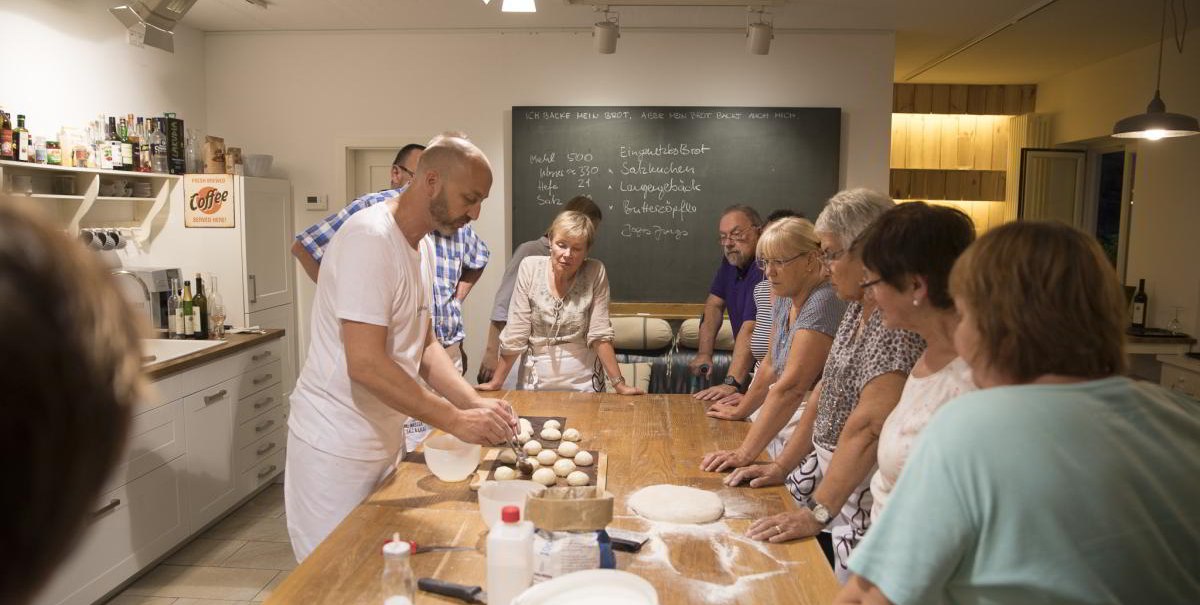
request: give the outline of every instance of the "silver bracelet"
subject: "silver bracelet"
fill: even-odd
[[[616,378],[608,378],[613,387],[615,387],[625,383],[625,380],[623,376],[619,376]]]

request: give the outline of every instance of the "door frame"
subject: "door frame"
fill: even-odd
[[[1132,212],[1133,181],[1136,167],[1137,142],[1120,142],[1107,138],[1097,140],[1087,147],[1084,225],[1089,233],[1094,233],[1098,214],[1100,171],[1100,159],[1102,155],[1115,152],[1124,152],[1119,232],[1118,253],[1115,269],[1122,283],[1125,283]]]
[[[359,151],[366,151],[392,149],[397,151],[405,145],[415,142],[423,144],[431,139],[433,135],[415,135],[407,136],[398,135],[394,136],[371,136],[339,137],[335,139],[334,150],[334,163],[335,169],[333,190],[337,192],[342,199],[338,210],[354,199],[353,179],[349,176],[353,174],[355,153]],[[336,209],[330,208],[331,214]]]
[[[1078,159],[1081,154],[1083,161],[1077,170],[1076,181],[1083,190],[1080,194],[1082,201],[1078,208],[1074,209],[1074,226],[1082,226],[1086,208],[1088,201],[1086,196],[1087,176],[1087,154],[1085,150],[1066,148],[1040,148],[1029,147],[1020,149],[1019,180],[1017,195],[1017,220],[1027,220],[1024,215],[1025,203],[1026,172],[1028,157],[1031,152],[1068,155],[1073,156]]]

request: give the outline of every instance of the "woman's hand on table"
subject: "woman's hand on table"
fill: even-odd
[[[738,450],[721,450],[706,454],[703,458],[700,466],[702,470],[709,472],[721,472],[745,466],[751,463],[754,457]]]
[[[738,389],[734,386],[721,384],[704,389],[694,394],[693,397],[702,401],[719,401],[727,397],[732,394],[736,394]]]
[[[630,396],[644,395],[646,393],[642,390],[634,387],[626,383],[622,382],[614,387],[614,391],[619,395]]]
[[[824,526],[815,519],[811,510],[806,507],[799,510],[783,513],[764,518],[752,523],[746,533],[747,537],[757,540],[776,543],[814,536],[823,530]]]
[[[733,471],[724,481],[726,486],[734,487],[746,482],[751,488],[765,487],[783,484],[788,473],[776,461],[763,464],[744,466]]]
[[[736,399],[731,403],[727,403],[719,401],[709,405],[706,414],[706,416],[722,420],[738,421],[743,420],[749,415],[740,407],[741,398],[741,394],[736,394]]]

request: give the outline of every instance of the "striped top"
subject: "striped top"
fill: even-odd
[[[774,296],[771,292],[769,280],[764,279],[755,286],[753,293],[756,309],[755,322],[751,337],[750,348],[755,361],[755,372],[768,353],[772,329],[772,311]]]

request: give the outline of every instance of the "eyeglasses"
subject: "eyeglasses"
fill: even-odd
[[[840,258],[845,254],[846,249],[833,251],[829,250],[822,250],[820,253],[820,261],[827,267]]]
[[[415,173],[404,166],[400,164],[393,165],[409,176],[409,178],[415,178]]]
[[[769,268],[773,268],[777,270],[781,269],[789,263],[803,256],[805,256],[809,253],[801,253],[790,258],[782,260],[766,259],[761,258],[756,260],[756,264],[761,270],[765,271]]]
[[[748,233],[739,229],[736,229],[728,234],[720,234],[718,240],[719,244],[724,245],[727,241],[733,243],[742,243],[748,240]]]
[[[874,286],[882,282],[883,280],[881,277],[876,279],[867,281],[859,284],[860,289],[865,290]]]

